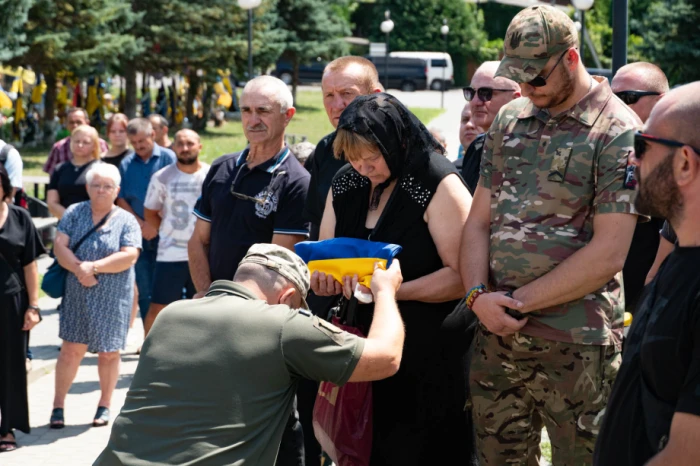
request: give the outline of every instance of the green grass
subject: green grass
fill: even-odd
[[[324,136],[332,131],[333,127],[329,122],[321,101],[321,93],[312,91],[298,92],[296,105],[297,111],[286,131],[287,135],[305,136],[311,142],[315,144]],[[221,127],[209,127],[202,135],[203,150],[201,156],[203,161],[210,163],[221,155],[242,150],[247,144],[240,122],[232,121],[224,123]],[[41,169],[50,151],[50,147],[39,146],[35,147],[25,147],[20,150],[24,164],[24,175],[45,175]],[[445,110],[432,108],[411,108],[411,111],[427,126],[431,120],[441,114]],[[33,190],[32,186],[25,186],[25,189]]]

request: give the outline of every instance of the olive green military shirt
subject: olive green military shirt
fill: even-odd
[[[268,305],[241,285],[224,280],[213,283],[205,299],[179,301],[167,307],[160,313],[144,343],[138,366],[124,405],[114,424],[108,445],[94,464],[101,466],[124,465],[134,466],[157,465],[241,465],[272,466],[275,462],[284,427],[291,413],[298,380],[302,378],[329,381],[341,385],[348,381],[364,349],[364,339],[342,331],[305,311],[295,310],[283,305]]]
[[[635,190],[625,179],[628,161],[634,145],[634,131],[642,125],[638,117],[615,96],[605,78],[595,77],[598,84],[571,109],[552,118],[547,110],[536,107],[527,97],[514,100],[503,107],[489,130],[482,158],[480,184],[491,191],[490,248],[489,255],[490,285],[499,290],[515,290],[548,273],[563,261],[590,242],[593,235],[593,217],[610,213],[638,214],[634,208]],[[521,332],[525,334],[563,342],[600,345],[619,345],[622,335],[624,304],[621,272],[599,290],[575,301],[530,313],[528,322]]]

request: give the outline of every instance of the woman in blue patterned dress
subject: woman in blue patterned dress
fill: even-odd
[[[59,335],[63,342],[56,369],[55,395],[50,424],[52,428],[62,428],[64,424],[64,401],[86,351],[98,353],[98,369],[101,391],[101,397],[93,423],[96,427],[108,424],[111,397],[119,375],[120,351],[125,345],[134,290],[134,267],[141,243],[140,229],[133,215],[114,205],[121,179],[117,167],[103,163],[96,163],[86,175],[90,200],[72,205],[67,209],[58,226],[54,252],[61,266],[69,271],[61,307]],[[79,240],[106,217],[106,223],[88,236],[75,253],[71,249]]]

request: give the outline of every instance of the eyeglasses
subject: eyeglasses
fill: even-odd
[[[476,95],[481,101],[486,102],[492,100],[493,96],[493,92],[516,92],[512,89],[500,89],[488,87],[483,87],[476,89],[472,87],[464,87],[463,92],[464,96],[467,101],[472,101]]]
[[[117,186],[113,185],[112,185],[90,184],[89,187],[94,190],[99,191],[99,190],[103,190],[107,192],[111,192],[115,190]]]
[[[543,87],[547,85],[547,81],[563,58],[567,54],[569,50],[567,49],[559,58],[548,74],[544,77],[540,76],[534,77],[536,78],[526,83],[533,87]]]
[[[615,95],[623,101],[627,105],[636,104],[642,97],[647,96],[657,96],[662,94],[658,92],[649,91],[631,90],[627,90],[625,91],[616,92]]]
[[[687,146],[691,148],[696,154],[700,155],[700,151],[692,146],[678,141],[661,138],[636,131],[634,138],[635,157],[639,160],[641,160],[647,149],[647,141],[656,143],[672,147],[679,148]]]
[[[270,182],[266,188],[262,192],[264,197],[256,197],[247,195],[236,191],[236,184],[239,176],[242,171],[244,166],[247,166],[247,163],[243,163],[239,168],[230,187],[230,192],[235,198],[250,201],[262,205],[264,205],[267,199],[266,198],[277,190],[279,182],[283,175],[286,175],[286,171],[273,172]]]

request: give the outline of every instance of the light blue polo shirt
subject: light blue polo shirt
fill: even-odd
[[[119,198],[124,199],[139,217],[143,219],[144,215],[144,204],[148,188],[152,175],[160,169],[176,162],[176,157],[173,151],[162,147],[155,144],[151,157],[146,162],[135,153],[128,154],[122,161],[119,168],[122,179]]]

